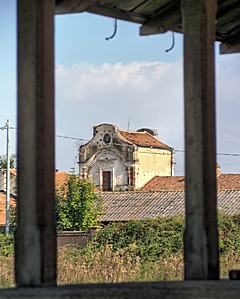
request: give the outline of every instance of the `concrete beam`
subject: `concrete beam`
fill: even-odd
[[[240,31],[235,37],[228,40],[227,41],[220,44],[220,54],[227,54],[240,53]]]
[[[174,31],[178,24],[181,24],[180,3],[175,4],[175,3],[170,5],[168,9],[161,12],[156,16],[153,17],[155,18],[150,19],[146,22],[140,27],[140,35],[143,36],[155,34],[164,33],[170,30]]]
[[[184,31],[184,78],[185,132],[185,147],[186,151],[185,156],[186,192],[185,191],[186,203],[186,221],[185,238],[184,242],[185,246],[185,279],[219,279],[219,262],[218,241],[217,218],[216,187],[216,147],[215,114],[215,68],[214,55],[215,23],[217,4],[217,0],[182,0],[183,27]]]
[[[56,236],[54,220],[54,172],[55,166],[54,149],[54,18],[55,0],[18,0],[18,126],[18,144],[17,148],[18,176],[17,224],[15,259],[16,282],[18,286],[39,286],[54,285],[56,281]]]
[[[223,281],[189,281],[179,282],[175,281],[169,282],[152,282],[130,283],[90,284],[71,286],[63,286],[47,288],[27,288],[5,289],[0,289],[0,297],[3,299],[30,298],[35,299],[54,299],[58,298],[65,299],[104,299],[108,298],[119,299],[124,299],[128,298],[135,299],[153,299],[157,298],[166,299],[194,299],[198,298],[211,299],[239,299],[240,287],[239,281],[229,281],[225,280]]]
[[[100,0],[57,0],[56,2],[55,13],[60,14],[62,14],[74,12],[83,12],[90,8],[92,6],[96,4]]]
[[[145,22],[146,22],[146,18],[143,16],[138,14],[138,13],[123,11],[122,9],[109,7],[99,4],[99,0],[93,1],[95,0],[57,0],[56,2],[55,13],[58,14],[77,13],[85,11],[91,13],[118,19],[141,24]]]

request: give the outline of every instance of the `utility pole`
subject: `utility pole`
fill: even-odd
[[[7,131],[7,143],[6,148],[7,159],[6,172],[6,218],[5,233],[8,234],[9,232],[9,221],[10,203],[10,135],[9,120],[7,120],[5,127]]]

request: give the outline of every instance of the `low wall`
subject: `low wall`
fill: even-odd
[[[97,228],[93,228],[88,231],[69,231],[59,232],[57,235],[57,243],[58,247],[76,245],[81,247],[85,247],[90,240],[92,240],[93,237],[96,232],[96,231],[100,229],[100,227],[95,227]]]

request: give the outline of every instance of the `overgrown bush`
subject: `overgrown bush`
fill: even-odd
[[[124,223],[114,223],[107,226],[96,234],[94,241],[94,246],[101,249],[107,245],[111,245],[114,251],[121,249],[128,248],[129,252],[140,257],[145,260],[155,260],[161,256],[168,256],[182,251],[183,247],[183,217],[163,217],[158,219],[139,221],[131,221]]]
[[[13,234],[8,234],[0,233],[0,256],[9,256],[13,254],[14,250],[14,239]]]
[[[226,255],[230,253],[228,252],[235,252],[235,254],[240,256],[240,213],[239,215],[229,216],[220,214],[218,217],[219,229],[219,250],[221,255]]]
[[[93,246],[100,249],[107,245],[111,245],[114,251],[124,248],[137,255],[143,259],[149,261],[154,261],[160,257],[164,257],[183,252],[183,243],[184,221],[184,217],[162,217],[153,220],[135,221],[131,221],[124,223],[113,223],[107,226],[98,232],[91,246]],[[227,255],[232,252],[240,256],[240,215],[231,216],[219,214],[218,218],[219,228],[219,251],[222,256]]]
[[[142,281],[179,280],[183,279],[183,238],[184,220],[181,216],[142,221],[132,221],[125,223],[114,223],[107,226],[98,232],[94,240],[86,247],[82,249],[76,246],[70,247],[61,247],[58,252],[58,284],[64,284],[102,282]],[[229,270],[234,269],[240,269],[240,251],[239,247],[240,239],[240,215],[233,216],[219,215],[219,229],[221,273],[221,278],[227,278]],[[14,285],[13,260],[13,235],[8,235],[0,234],[0,287],[9,287]]]

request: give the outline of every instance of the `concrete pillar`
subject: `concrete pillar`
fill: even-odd
[[[55,0],[18,0],[17,14],[18,18],[18,144],[17,148],[18,176],[17,222],[15,264],[17,286],[39,286],[54,285],[56,281],[56,236],[54,220],[54,172],[55,166],[54,149],[54,18]]]
[[[185,242],[185,279],[219,279],[219,273],[218,239],[217,222],[216,183],[216,143],[215,120],[215,68],[214,53],[215,25],[217,2],[216,0],[182,0],[182,6],[184,37],[184,83],[185,105],[185,147],[186,151],[185,158],[186,184],[186,219]]]

